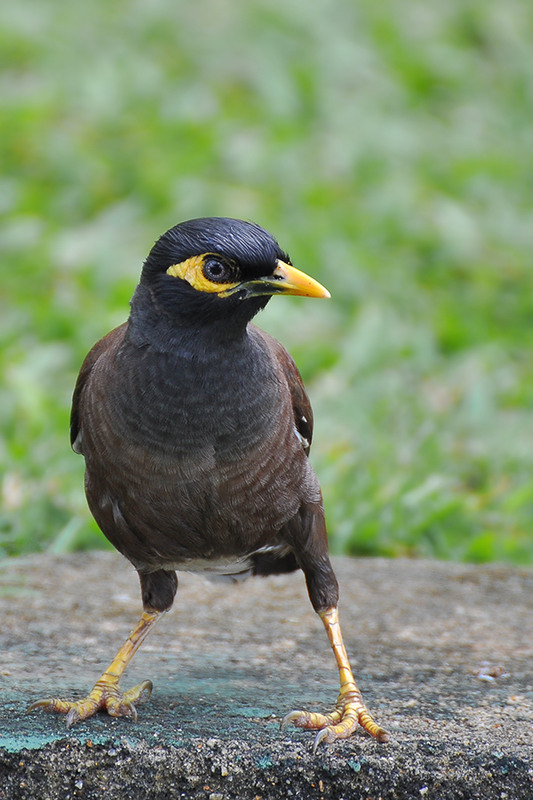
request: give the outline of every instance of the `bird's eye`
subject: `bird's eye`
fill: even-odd
[[[219,283],[224,282],[228,282],[232,277],[232,270],[230,265],[215,258],[209,258],[205,260],[203,267],[203,274],[208,280]]]

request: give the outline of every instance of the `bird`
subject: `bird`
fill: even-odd
[[[72,449],[85,457],[85,488],[89,508],[105,536],[139,573],[143,610],[140,619],[88,695],[78,701],[55,698],[39,699],[28,708],[65,714],[68,727],[103,710],[113,717],[137,718],[136,705],[147,700],[153,689],[149,679],[126,691],[119,684],[127,665],[162,615],[172,607],[178,584],[177,571],[196,571],[233,578],[303,570],[311,605],[323,622],[339,669],[340,691],[334,707],[328,714],[294,709],[283,718],[282,728],[290,724],[316,733],[313,747],[351,736],[358,726],[379,741],[387,741],[387,733],[370,714],[353,676],[342,635],[338,611],[339,587],[329,558],[324,507],[318,478],[308,458],[313,432],[313,411],[296,364],[281,344],[251,321],[275,294],[327,299],[331,295],[319,282],[295,268],[272,234],[253,222],[223,217],[206,217],[178,223],[156,241],[143,264],[140,280],[131,299],[129,319],[95,344],[83,362],[73,393],[70,430]]]

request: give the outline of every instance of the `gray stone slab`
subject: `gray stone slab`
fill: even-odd
[[[370,709],[391,734],[390,742],[381,746],[362,733],[311,754],[313,735],[294,729],[279,733],[279,719],[291,708],[327,709],[337,697],[338,676],[322,625],[310,607],[301,573],[247,581],[239,584],[211,583],[196,575],[182,575],[174,609],[161,622],[132,662],[124,681],[126,688],[148,677],[155,683],[151,701],[139,707],[139,722],[100,715],[67,730],[62,716],[24,713],[29,703],[43,696],[83,697],[134,625],[141,607],[137,576],[124,559],[113,553],[89,553],[66,557],[38,556],[0,562],[0,800],[74,798],[197,798],[219,800],[234,798],[435,798],[533,798],[533,572],[507,567],[479,567],[435,562],[335,559],[341,590],[341,621],[356,677]]]

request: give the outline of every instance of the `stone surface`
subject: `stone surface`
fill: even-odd
[[[124,682],[126,688],[150,676],[155,686],[151,702],[139,707],[139,723],[101,715],[67,730],[62,716],[24,713],[33,700],[47,696],[79,697],[88,691],[126,636],[141,610],[137,575],[124,559],[113,553],[93,553],[64,557],[38,556],[0,562],[0,799],[189,798],[210,800],[286,798],[426,798],[533,799],[533,572],[500,566],[479,567],[432,562],[336,559],[334,563],[341,587],[341,622],[357,680],[370,709],[391,734],[390,742],[382,746],[361,733],[312,754],[313,735],[291,728],[280,734],[279,719],[294,706],[322,710],[334,703],[338,689],[337,671],[320,621],[312,612],[301,573],[233,584],[208,582],[199,576],[182,575],[174,610],[164,618],[132,662]]]

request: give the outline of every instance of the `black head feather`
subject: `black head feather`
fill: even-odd
[[[178,224],[162,235],[154,245],[144,265],[142,279],[149,281],[172,265],[179,263],[195,255],[206,253],[217,253],[239,264],[243,278],[261,277],[271,274],[275,268],[277,259],[288,262],[288,256],[282,250],[272,235],[256,224],[236,219],[220,217],[194,219]]]
[[[226,331],[244,329],[247,323],[270,300],[268,296],[250,297],[237,293],[229,297],[220,297],[216,294],[199,291],[184,280],[167,274],[167,269],[194,256],[209,253],[218,254],[235,264],[238,280],[251,280],[272,275],[278,259],[290,263],[288,255],[283,251],[272,235],[256,224],[236,219],[221,217],[191,219],[176,225],[160,237],[152,248],[144,264],[139,285],[132,300],[132,314],[129,321],[135,325],[174,328],[198,327],[199,321],[204,328],[211,323],[223,326]]]

